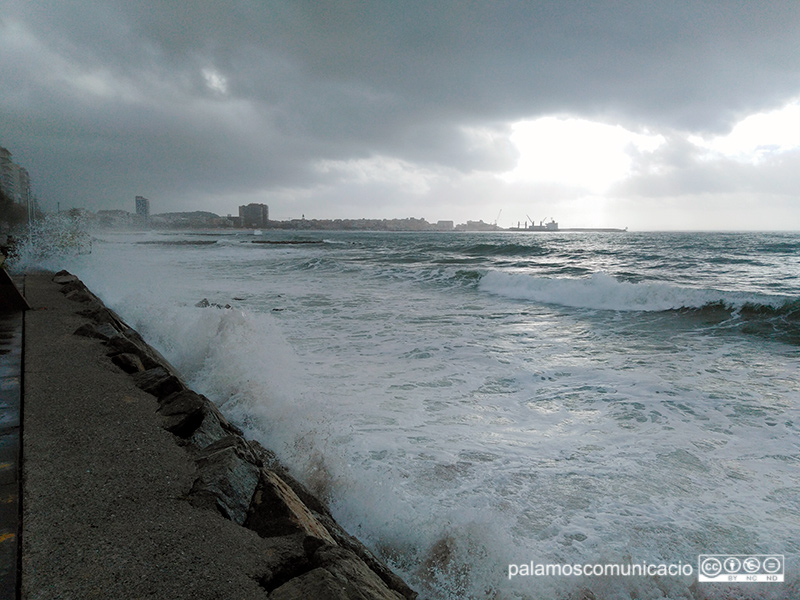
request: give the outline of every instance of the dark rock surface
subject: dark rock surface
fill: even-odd
[[[96,324],[110,324],[119,332],[124,331],[127,327],[121,319],[114,312],[102,305],[98,304],[78,311],[76,314],[87,317]]]
[[[64,274],[57,274],[53,277],[52,281],[58,284],[62,284],[71,283],[78,280],[77,276],[64,272]]]
[[[145,368],[140,358],[136,354],[120,353],[111,357],[112,362],[127,373],[137,373],[145,371]]]
[[[185,386],[176,376],[168,373],[161,365],[133,374],[133,380],[136,385],[143,390],[159,398],[163,398],[173,393],[186,389]]]
[[[337,545],[332,536],[291,488],[273,471],[261,470],[258,484],[250,504],[245,525],[263,537],[275,537],[299,533],[316,538],[331,545]]]
[[[182,443],[187,443],[198,449],[205,448],[211,444],[229,435],[242,435],[241,430],[229,422],[221,413],[213,403],[203,396],[189,389],[176,392],[160,399],[158,413],[164,416],[163,427],[180,438]],[[248,442],[251,446],[254,442]]]
[[[243,438],[231,435],[214,442],[202,450],[197,459],[198,475],[189,493],[192,504],[202,507],[216,509],[225,517],[239,524],[244,524],[251,501],[259,480],[260,468],[252,451]]]
[[[402,600],[403,595],[386,587],[381,579],[362,561],[352,552],[343,548],[327,546],[323,546],[315,552],[312,558],[313,569],[287,582],[270,593],[270,600],[303,600],[313,598],[340,600],[358,599],[363,600],[373,599]]]
[[[114,328],[111,324],[107,323],[96,324],[92,323],[87,323],[80,326],[73,334],[100,339],[106,341],[119,334],[118,330]]]
[[[160,367],[172,375],[179,379],[180,378],[177,372],[166,360],[163,356],[145,342],[137,332],[123,324],[121,331],[118,335],[112,337],[107,341],[108,353],[109,357],[119,353],[127,353],[136,354],[140,358],[146,369],[151,369],[156,367]]]

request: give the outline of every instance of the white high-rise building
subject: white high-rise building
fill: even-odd
[[[13,162],[11,153],[7,148],[0,147],[0,189],[10,198],[17,203],[27,205],[32,200],[31,193],[30,177],[28,171],[19,165]]]
[[[0,189],[10,198],[14,199],[15,185],[16,178],[14,172],[14,167],[16,166],[11,159],[12,155],[10,151],[0,146]]]

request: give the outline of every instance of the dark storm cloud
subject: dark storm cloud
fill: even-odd
[[[779,105],[800,91],[800,6],[795,2],[429,2],[157,2],[96,2],[13,2],[0,4],[0,142],[31,168],[40,195],[51,200],[83,197],[90,207],[127,203],[138,192],[162,198],[176,209],[188,208],[197,194],[224,197],[331,182],[338,172],[316,169],[319,160],[357,160],[382,155],[413,163],[463,172],[511,168],[515,151],[502,137],[510,120],[552,113],[579,115],[621,123],[632,128],[659,127],[700,132],[723,131],[744,114]]]
[[[238,64],[245,68],[236,83],[257,98],[281,96],[274,81],[259,75],[265,64],[283,60],[305,89],[323,88],[333,94],[339,85],[352,93],[338,100],[376,101],[401,117],[414,116],[507,119],[544,111],[619,112],[682,128],[720,128],[735,112],[756,110],[796,92],[798,85],[797,29],[800,11],[795,3],[551,2],[527,3],[469,2],[400,3],[314,1],[267,5],[266,9],[243,4],[193,10],[188,20],[184,3],[159,3],[157,10],[134,2],[123,6],[134,33],[165,58],[186,64],[202,58],[218,59],[236,74]],[[334,102],[325,108],[345,109]],[[354,115],[343,114],[349,123]]]

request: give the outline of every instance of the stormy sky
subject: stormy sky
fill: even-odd
[[[34,191],[44,208],[134,209],[134,195],[148,196],[152,212],[199,210],[236,214],[239,203],[269,203],[271,218],[405,218],[496,221],[505,228],[527,219],[555,218],[563,226],[627,226],[633,229],[800,229],[800,2],[659,1],[535,2],[443,1],[421,2],[227,1],[91,2],[0,0],[0,142],[32,175]]]

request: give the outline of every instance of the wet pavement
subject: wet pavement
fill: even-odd
[[[20,467],[20,428],[22,341],[23,312],[0,312],[0,600],[16,598],[18,579],[19,517]]]

